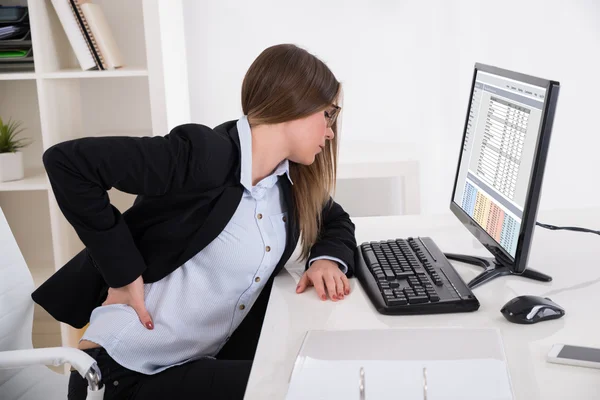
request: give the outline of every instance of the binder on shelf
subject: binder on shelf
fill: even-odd
[[[79,3],[75,0],[67,0],[75,17],[78,24],[80,30],[84,37],[98,69],[102,70],[106,69],[106,65],[101,52],[98,46],[93,34],[81,9]]]
[[[57,13],[80,65],[83,70],[99,69],[99,70],[119,68],[123,66],[122,56],[100,5],[92,3],[87,0],[51,0]]]
[[[98,69],[96,62],[81,30],[74,14],[68,0],[51,0],[51,1],[77,59],[80,66],[83,70],[89,70]]]
[[[107,69],[112,69],[119,68],[124,66],[121,53],[113,35],[104,13],[100,5],[93,3],[89,0],[79,0],[79,7],[83,14],[91,32],[91,36],[93,36],[103,57]],[[77,0],[69,0],[73,2]]]

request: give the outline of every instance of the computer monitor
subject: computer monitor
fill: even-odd
[[[492,253],[493,259],[446,253],[447,258],[482,266],[485,270],[469,283],[469,287],[474,288],[498,276],[516,274],[537,280],[550,281],[551,277],[526,267],[535,225],[539,199],[560,83],[478,63],[475,65],[467,113],[451,202],[450,209],[479,241]]]

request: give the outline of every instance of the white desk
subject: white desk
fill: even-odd
[[[305,331],[312,329],[379,329],[409,327],[498,327],[502,335],[516,398],[525,400],[572,399],[597,399],[600,392],[600,370],[546,363],[546,354],[554,343],[566,343],[600,347],[600,263],[599,259],[600,235],[563,231],[549,231],[538,227],[535,233],[529,267],[551,274],[554,282],[542,283],[518,277],[502,277],[475,289],[481,307],[477,312],[413,316],[383,316],[374,309],[356,279],[351,279],[352,293],[344,300],[336,303],[319,301],[313,288],[300,295],[295,293],[296,284],[303,271],[303,266],[291,262],[275,279],[245,398],[249,400],[268,399],[284,399],[290,374]],[[443,251],[479,255],[489,255],[452,214],[438,217],[407,216],[354,218],[358,242],[420,235],[432,237]],[[498,310],[513,297],[526,294],[548,296],[567,310],[563,318],[531,325],[519,325],[507,322]],[[555,225],[570,225],[600,228],[600,209],[587,210],[540,212],[538,221]],[[454,263],[457,270],[467,282],[480,271],[477,267]],[[349,377],[349,383],[355,383],[354,378]]]

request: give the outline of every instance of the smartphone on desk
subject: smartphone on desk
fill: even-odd
[[[587,367],[600,369],[600,349],[596,348],[577,346],[562,344],[555,344],[549,352],[547,357],[547,361],[553,363],[563,364]]]

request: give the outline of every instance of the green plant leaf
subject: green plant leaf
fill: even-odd
[[[21,128],[22,122],[20,121],[13,121],[9,119],[6,125],[0,117],[0,153],[15,152],[20,149],[26,147],[31,144],[30,140],[23,138],[17,138],[19,134],[23,132],[26,129]]]

